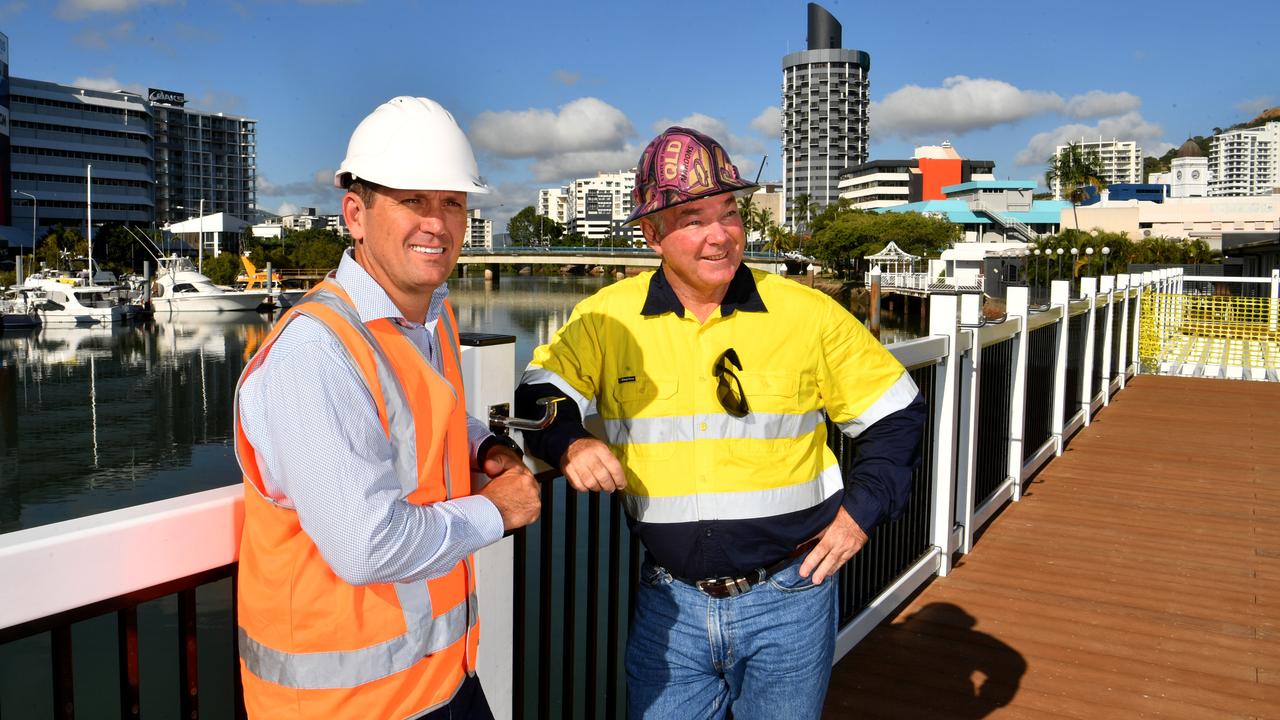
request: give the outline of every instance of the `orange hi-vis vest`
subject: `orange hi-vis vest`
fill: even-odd
[[[236,450],[245,481],[245,516],[238,570],[239,647],[246,705],[251,719],[410,719],[450,701],[466,677],[474,674],[479,632],[472,557],[460,562],[445,575],[426,581],[353,586],[338,578],[300,525],[296,511],[275,502],[266,492],[254,452],[236,412]],[[422,505],[471,494],[468,439],[456,323],[448,303],[436,325],[444,370],[439,374],[394,321],[385,318],[362,324],[351,299],[332,279],[323,282],[284,315],[240,377],[240,384],[268,358],[275,340],[292,319],[302,313],[324,324],[343,345],[368,388],[393,451],[393,463],[406,502]]]

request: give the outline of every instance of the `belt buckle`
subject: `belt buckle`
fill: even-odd
[[[713,597],[734,597],[750,590],[752,586],[751,582],[745,577],[725,577],[706,580],[700,580],[694,583],[695,587],[703,593]]]

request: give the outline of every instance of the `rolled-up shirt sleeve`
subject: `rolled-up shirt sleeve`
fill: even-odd
[[[336,575],[352,585],[415,581],[441,576],[471,553],[500,539],[504,527],[497,508],[485,497],[474,495],[426,505],[409,504],[392,468],[392,446],[381,426],[373,400],[339,343],[310,318],[300,317],[280,336],[263,366],[246,378],[238,407],[245,432],[256,451],[268,493],[276,502],[297,511],[300,524]],[[476,438],[470,431],[469,446],[476,447]]]

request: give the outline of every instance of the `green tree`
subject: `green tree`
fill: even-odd
[[[512,244],[529,246],[542,245],[559,245],[558,240],[564,235],[564,227],[553,219],[538,214],[533,206],[527,206],[521,210],[508,221],[507,230]]]
[[[293,245],[292,256],[293,266],[300,268],[329,270],[337,267],[346,245],[334,231],[313,229],[299,232],[289,236]]]
[[[878,213],[867,211],[845,209],[834,214],[814,236],[810,249],[811,254],[840,277],[846,277],[855,270],[868,254],[874,254],[893,242],[906,252],[925,258],[936,257],[962,237],[963,228],[942,218],[928,217],[918,213]]]
[[[217,257],[208,259],[203,263],[203,273],[211,279],[216,285],[230,285],[234,283],[237,277],[243,271],[238,255],[227,252],[221,252]]]
[[[790,209],[793,230],[799,237],[811,233],[811,221],[817,214],[819,210],[818,205],[808,193],[801,193],[794,198]]]
[[[1098,153],[1084,150],[1080,145],[1069,142],[1065,149],[1051,158],[1045,176],[1046,184],[1051,187],[1057,184],[1072,206],[1076,230],[1079,230],[1077,207],[1087,196],[1084,187],[1092,187],[1099,191],[1106,188],[1107,183],[1103,176],[1103,163]]]

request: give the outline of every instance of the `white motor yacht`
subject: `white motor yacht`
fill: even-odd
[[[270,295],[265,291],[237,291],[219,286],[198,271],[188,258],[176,256],[161,258],[161,267],[151,285],[151,301],[156,320],[168,319],[179,313],[220,313],[253,311],[266,304]]]
[[[33,310],[44,326],[89,325],[122,321],[130,314],[127,305],[120,302],[115,288],[101,285],[80,285],[72,278],[50,278],[38,273],[27,278],[22,286],[16,288],[18,298],[28,312]]]
[[[19,289],[15,289],[0,298],[0,328],[10,329],[37,328],[42,324],[40,316]]]

